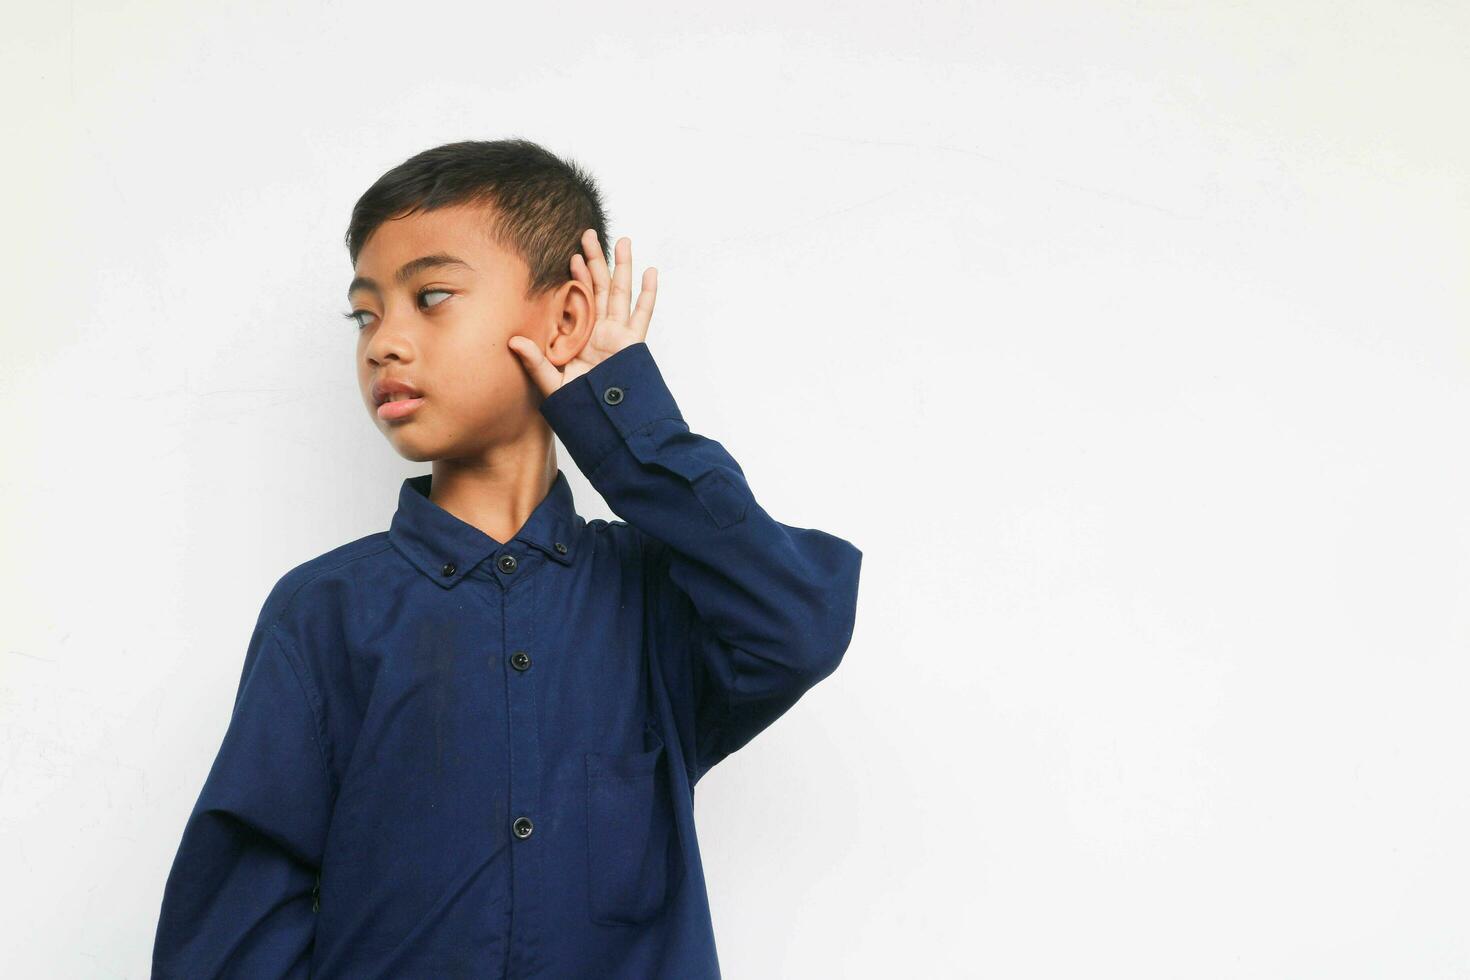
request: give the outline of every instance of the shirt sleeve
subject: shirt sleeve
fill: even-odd
[[[294,650],[274,626],[258,626],[249,644],[230,723],[199,797],[189,817],[164,890],[152,957],[152,977],[198,979],[232,977],[307,978],[315,931],[315,895],[331,804],[318,701]]]
[[[720,443],[689,430],[644,341],[625,347],[545,398],[540,409],[585,476],[618,516],[638,531],[644,549],[651,613],[664,639],[655,643],[675,705],[691,784],[790,709],[806,691],[837,669],[853,633],[862,552],[848,541],[822,530],[788,526],[771,518],[753,496],[741,468]]]

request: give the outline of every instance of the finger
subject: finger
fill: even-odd
[[[607,264],[601,249],[595,229],[588,229],[583,235],[583,246],[586,253],[585,261],[591,275],[594,293],[594,303],[598,320],[606,318],[608,305],[607,292],[609,278]]]
[[[562,374],[545,356],[539,345],[524,336],[516,335],[509,339],[508,344],[515,353],[543,395],[549,395],[560,388],[562,381]]]
[[[608,297],[608,311],[612,318],[620,322],[628,321],[631,296],[631,241],[626,236],[617,240],[614,250],[615,265]]]
[[[629,320],[629,324],[635,336],[640,340],[646,339],[656,298],[657,286],[657,268],[650,267],[643,273],[638,300]]]
[[[580,253],[575,253],[571,259],[572,278],[581,283],[587,288],[589,296],[593,296],[595,302],[595,289],[585,260]]]

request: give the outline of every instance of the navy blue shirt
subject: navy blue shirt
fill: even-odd
[[[288,571],[269,592],[250,638],[229,726],[182,837],[162,898],[152,960],[154,978],[318,978],[718,978],[720,972],[693,816],[693,787],[709,769],[753,739],[838,666],[853,633],[861,551],[842,537],[776,522],[754,498],[740,467],[719,443],[689,430],[644,341],[618,351],[544,399],[540,410],[587,479],[622,520],[582,519],[563,471],[511,541],[500,543],[429,500],[431,474],[406,479],[389,528],[334,549]]]

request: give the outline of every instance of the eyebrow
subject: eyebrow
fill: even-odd
[[[396,283],[401,286],[418,273],[430,269],[453,266],[460,266],[473,271],[473,267],[457,257],[441,252],[419,257],[405,263],[397,272],[394,278]],[[372,292],[381,298],[381,290],[379,284],[371,278],[358,276],[350,283],[347,294],[349,301],[355,293],[361,290]]]

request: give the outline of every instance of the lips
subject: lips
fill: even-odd
[[[398,377],[387,377],[376,380],[371,387],[371,395],[375,404],[377,417],[382,420],[389,421],[405,418],[417,410],[423,401],[423,396],[416,386],[404,378]]]
[[[377,415],[379,419],[390,421],[404,418],[415,412],[424,401],[423,397],[392,400],[383,402],[377,407]]]
[[[409,399],[421,398],[423,393],[416,388],[413,384],[402,378],[382,378],[373,383],[371,393],[375,405],[380,406],[398,396]]]

